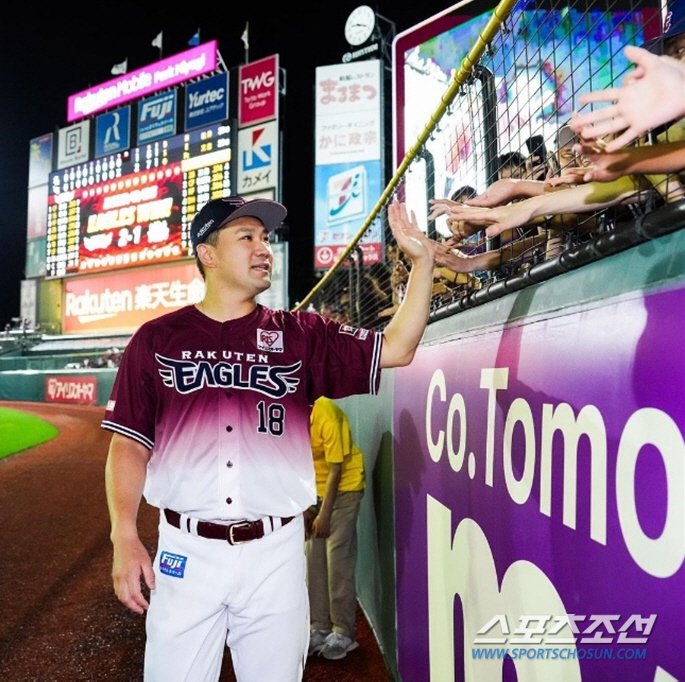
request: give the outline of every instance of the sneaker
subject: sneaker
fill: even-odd
[[[329,660],[338,660],[344,658],[347,653],[359,647],[359,643],[347,636],[336,632],[332,632],[327,636],[323,646],[319,650],[320,655]]]
[[[320,651],[324,644],[328,635],[331,634],[330,631],[313,629],[310,633],[310,636],[308,652],[308,656],[312,656]]]

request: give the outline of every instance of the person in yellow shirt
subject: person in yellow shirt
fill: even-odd
[[[310,417],[312,450],[316,477],[317,505],[305,512],[307,575],[310,606],[310,636],[309,655],[318,654],[330,660],[342,659],[359,645],[356,639],[356,591],[355,574],[357,551],[357,519],[365,485],[363,453],[354,443],[346,414],[336,403],[322,396],[314,404]]]

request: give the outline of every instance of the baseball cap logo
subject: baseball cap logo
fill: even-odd
[[[214,219],[211,219],[205,223],[198,231],[196,239],[200,241],[207,230],[208,230],[212,227],[214,223]]]

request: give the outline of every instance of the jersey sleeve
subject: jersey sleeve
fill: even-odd
[[[105,414],[101,424],[102,428],[124,435],[139,442],[149,449],[153,447],[154,443],[156,404],[156,396],[152,371],[154,367],[150,341],[148,337],[147,329],[144,325],[134,335],[129,342],[123,354],[106,408]]]
[[[315,314],[305,313],[308,330],[308,358],[309,378],[313,389],[312,402],[321,395],[336,399],[356,394],[377,394],[381,375],[380,361],[383,337],[381,333],[361,328],[356,328]]]

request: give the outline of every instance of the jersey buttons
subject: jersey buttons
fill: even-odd
[[[227,461],[226,465],[228,468],[232,468],[233,466],[233,462],[229,460],[230,461]]]
[[[229,497],[225,499],[227,504],[232,504],[233,499]]]
[[[227,425],[225,430],[230,433],[231,431],[232,433],[233,427],[231,425]]]

